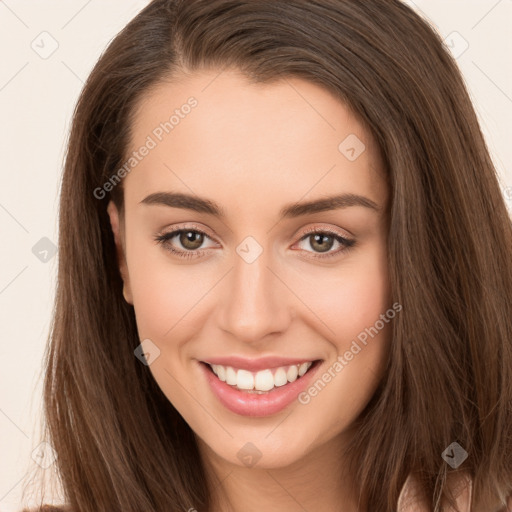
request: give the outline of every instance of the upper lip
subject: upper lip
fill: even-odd
[[[278,356],[267,356],[256,359],[252,359],[236,356],[232,356],[228,357],[215,357],[202,360],[202,362],[212,365],[230,366],[237,369],[243,369],[249,371],[256,371],[285,366],[298,365],[303,363],[316,361],[318,359],[310,358],[285,358]]]

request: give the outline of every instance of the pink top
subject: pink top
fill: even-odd
[[[399,497],[397,512],[430,512],[428,508],[421,498],[421,488],[417,479],[411,473],[406,480]],[[456,499],[457,506],[461,512],[471,512],[471,501],[473,485],[472,480],[468,475],[457,477],[454,481],[452,491]],[[490,512],[512,512],[512,496],[510,496],[507,505],[502,508]],[[451,506],[447,512],[455,512]]]
[[[411,473],[406,480],[399,497],[397,512],[430,512],[425,504],[421,499],[421,488],[417,479]],[[468,478],[460,478],[453,490],[456,500],[457,505],[461,512],[471,512],[470,508],[472,489],[472,481]]]

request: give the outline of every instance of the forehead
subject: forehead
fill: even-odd
[[[387,195],[383,180],[378,149],[371,135],[344,104],[323,88],[308,81],[291,77],[270,83],[252,84],[236,70],[223,71],[204,71],[182,76],[177,80],[161,82],[140,98],[132,119],[131,138],[127,158],[135,151],[139,153],[136,163],[125,178],[125,201],[139,201],[148,194],[163,191],[177,191],[215,197],[219,203],[227,202],[257,209],[281,199],[280,204],[341,192],[364,194],[379,204],[384,204]]]

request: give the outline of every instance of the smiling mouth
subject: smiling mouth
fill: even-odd
[[[266,369],[255,372],[217,364],[202,363],[221,381],[231,386],[235,389],[249,393],[262,394],[270,392],[294,382],[302,377],[309,371],[320,363],[320,359],[299,364],[289,365]]]

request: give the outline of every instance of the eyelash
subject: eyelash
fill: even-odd
[[[157,235],[154,239],[157,243],[165,247],[165,249],[181,258],[188,259],[199,257],[202,250],[188,251],[177,250],[170,245],[169,241],[177,235],[188,232],[198,233],[210,238],[209,235],[200,229],[194,226],[192,226],[185,228],[177,229],[171,232],[161,235]],[[306,239],[312,234],[330,235],[345,248],[337,251],[324,254],[315,253],[313,258],[320,259],[330,258],[338,255],[342,252],[347,252],[355,246],[356,242],[355,240],[344,237],[335,232],[328,229],[312,228],[307,229],[299,240],[299,243]]]

